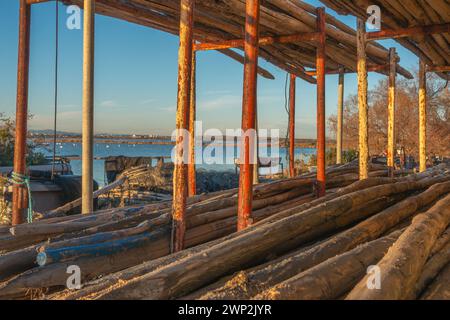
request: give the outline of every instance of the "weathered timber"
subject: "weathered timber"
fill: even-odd
[[[367,280],[366,277],[350,292],[346,299],[400,299],[408,297],[414,289],[414,285],[420,276],[421,271],[430,253],[432,248],[438,237],[445,229],[450,221],[450,193],[424,214],[421,214],[416,217],[411,225],[398,240],[385,256],[378,264],[381,271],[381,280],[384,286],[379,290],[368,290],[366,284]]]

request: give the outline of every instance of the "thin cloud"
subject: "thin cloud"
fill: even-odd
[[[143,105],[147,105],[155,102],[157,100],[153,98],[149,98],[151,99],[147,99],[140,101],[140,103],[138,104]]]
[[[199,103],[200,108],[208,110],[211,110],[225,108],[232,108],[241,107],[242,103],[242,97],[233,95],[224,95],[214,99],[203,101]]]
[[[204,92],[205,95],[228,95],[232,92],[229,90],[209,90]]]
[[[176,107],[174,106],[170,106],[168,107],[161,107],[158,109],[165,112],[169,112],[172,113],[176,112]]]
[[[101,107],[105,107],[109,108],[113,107],[117,107],[117,105],[116,101],[112,100],[104,100],[106,101],[102,101],[100,104]]]

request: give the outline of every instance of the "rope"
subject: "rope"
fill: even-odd
[[[285,103],[284,106],[286,112],[288,116],[288,122],[289,124],[290,112],[288,105],[289,103],[288,86],[289,73],[286,73],[285,83],[284,92]],[[290,140],[289,133],[289,126],[288,126],[286,131],[285,142],[286,143],[285,148],[286,152],[285,153],[285,158],[287,166],[289,167],[289,141]]]
[[[15,185],[26,186],[28,194],[28,206],[27,219],[28,223],[32,223],[33,219],[33,208],[31,191],[30,184],[30,178],[27,176],[16,172],[12,172],[11,177],[9,180],[11,183]]]
[[[54,92],[54,116],[53,149],[52,168],[51,177],[53,181],[55,173],[56,151],[56,147],[57,125],[58,99],[58,72],[59,50],[59,6],[58,8],[59,1],[57,0],[55,3],[55,59]]]

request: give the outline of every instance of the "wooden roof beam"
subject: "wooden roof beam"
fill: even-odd
[[[376,72],[384,74],[386,74],[386,76],[389,69],[389,64],[381,64],[377,65],[373,64],[367,67],[368,72]],[[339,74],[342,72],[338,69],[328,69],[326,72],[327,75]],[[310,76],[316,76],[316,72],[317,71],[314,70],[310,71],[306,71],[305,73]],[[352,73],[356,73],[356,71],[345,69],[343,73],[348,74]],[[413,79],[413,76],[411,75],[407,77],[402,73],[398,72],[400,74],[404,76],[409,79]],[[409,72],[405,70],[408,74],[410,74]]]
[[[426,72],[432,72],[441,73],[450,72],[450,66],[427,66]]]
[[[51,0],[27,0],[27,4],[32,5],[30,4],[34,4],[48,2]]]
[[[421,35],[437,34],[446,33],[450,33],[450,23],[446,23],[444,24],[440,24],[424,26],[418,26],[406,28],[402,28],[393,30],[382,30],[380,31],[367,33],[367,41],[402,38]]]
[[[273,44],[278,43],[291,43],[311,41],[317,41],[319,38],[319,33],[315,32],[307,32],[293,35],[289,35],[272,37],[261,37],[259,41],[260,46]],[[218,42],[210,43],[202,43],[194,45],[194,50],[198,51],[202,51],[213,50],[234,48],[243,47],[245,43],[245,39],[236,39],[232,40],[226,40]]]

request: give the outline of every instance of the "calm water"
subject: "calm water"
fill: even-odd
[[[143,156],[171,156],[173,145],[154,145],[112,144],[96,143],[94,146],[94,157],[121,156],[119,155],[132,157]],[[81,144],[77,143],[63,143],[57,145],[57,156],[81,156]],[[94,160],[94,179],[101,185],[105,184],[104,160]],[[202,164],[196,166],[208,170],[224,171],[228,170],[235,171],[235,165],[211,164]],[[296,148],[295,153],[296,159],[308,160],[310,156],[316,153],[316,149],[312,148]],[[70,162],[75,175],[81,175],[81,160],[74,160]],[[285,158],[286,152],[286,148],[280,148],[279,152],[285,169],[286,163]],[[200,148],[195,151],[198,159],[202,156]],[[43,150],[44,154],[51,156],[52,154],[51,150]],[[270,157],[270,147],[267,155],[259,154],[263,157]],[[237,148],[234,154],[239,154]],[[170,161],[168,158],[166,161]]]

